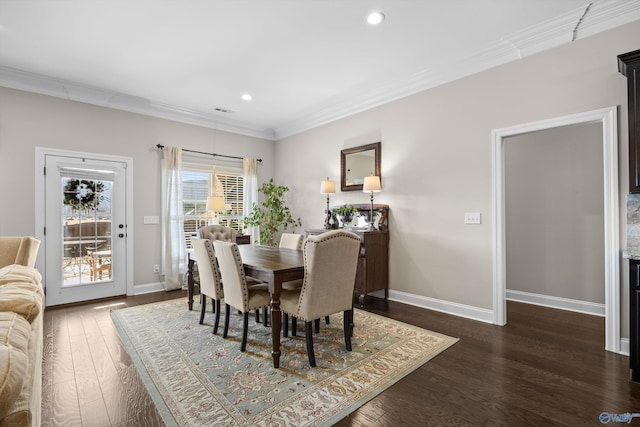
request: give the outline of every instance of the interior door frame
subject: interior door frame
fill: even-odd
[[[125,244],[126,249],[125,264],[126,295],[134,295],[134,270],[133,266],[134,256],[134,238],[133,179],[133,158],[121,156],[65,150],[40,147],[35,147],[36,162],[35,173],[35,237],[42,241],[36,263],[38,270],[42,272],[43,278],[46,278],[46,253],[44,249],[46,245],[45,224],[45,176],[44,172],[46,155],[66,157],[81,157],[103,161],[119,162],[125,164],[125,201],[126,205],[125,212],[126,230],[127,236]]]
[[[602,123],[604,196],[605,299],[605,350],[621,353],[620,320],[620,272],[619,219],[618,158],[617,107],[607,108],[498,129],[492,131],[493,233],[493,304],[494,324],[502,326],[506,324],[506,290],[505,189],[504,140],[508,137],[543,130],[571,125],[597,123]]]

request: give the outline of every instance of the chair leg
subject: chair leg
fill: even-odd
[[[225,304],[225,325],[223,333],[223,338],[226,338],[228,335],[228,329],[230,317],[230,306],[227,304]]]
[[[268,307],[264,307],[263,310],[263,325],[266,327],[270,326],[270,323],[268,313]]]
[[[320,319],[315,319],[314,323],[315,327],[315,332],[317,335],[320,331]]]
[[[243,329],[241,347],[241,352],[244,352],[246,349],[248,330],[248,319],[249,313],[244,311],[243,316]]]
[[[206,299],[207,299],[206,295],[201,293],[201,299],[200,297],[201,307],[201,311],[200,315],[199,324],[203,324],[205,314],[206,306]]]
[[[255,312],[255,319],[256,323],[261,323],[260,318],[260,313],[259,309],[256,309]]]
[[[284,319],[283,323],[282,321],[283,331],[283,335],[284,337],[288,337],[288,330],[289,332],[288,321],[289,317],[287,313],[283,313]]]
[[[313,343],[312,322],[306,322],[305,326],[306,344],[309,362],[311,368],[316,366]]]
[[[297,334],[297,318],[294,316],[292,316],[291,331],[292,329],[292,336],[296,336]]]
[[[330,316],[325,316],[325,324],[328,324],[326,325],[330,324]]]
[[[215,321],[213,330],[213,334],[217,334],[218,326],[219,328],[220,312],[220,308],[221,302],[219,299],[214,301],[216,302],[213,304],[215,313]]]
[[[343,318],[343,324],[345,341],[346,351],[352,351],[351,338],[351,324],[352,320],[353,312],[352,310],[344,311]]]

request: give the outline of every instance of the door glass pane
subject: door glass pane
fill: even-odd
[[[62,175],[61,182],[63,193],[62,215],[63,241],[63,270],[64,274],[63,287],[75,286],[111,280],[112,217],[111,202],[113,180],[101,179],[82,178],[76,169],[71,177]]]

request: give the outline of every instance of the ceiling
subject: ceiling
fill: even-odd
[[[0,85],[275,140],[468,75],[640,19],[640,0],[393,0],[143,0],[25,0],[0,2]],[[387,18],[375,28],[366,22],[368,12],[379,9]],[[253,95],[251,102],[240,99],[245,92]]]

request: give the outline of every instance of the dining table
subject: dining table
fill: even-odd
[[[299,250],[259,245],[238,245],[244,269],[246,275],[267,283],[271,297],[272,356],[274,368],[279,368],[280,354],[280,338],[281,325],[280,294],[284,282],[302,279],[304,275],[304,263],[303,252]],[[192,310],[194,288],[193,271],[194,261],[189,257],[188,296],[189,309]]]

